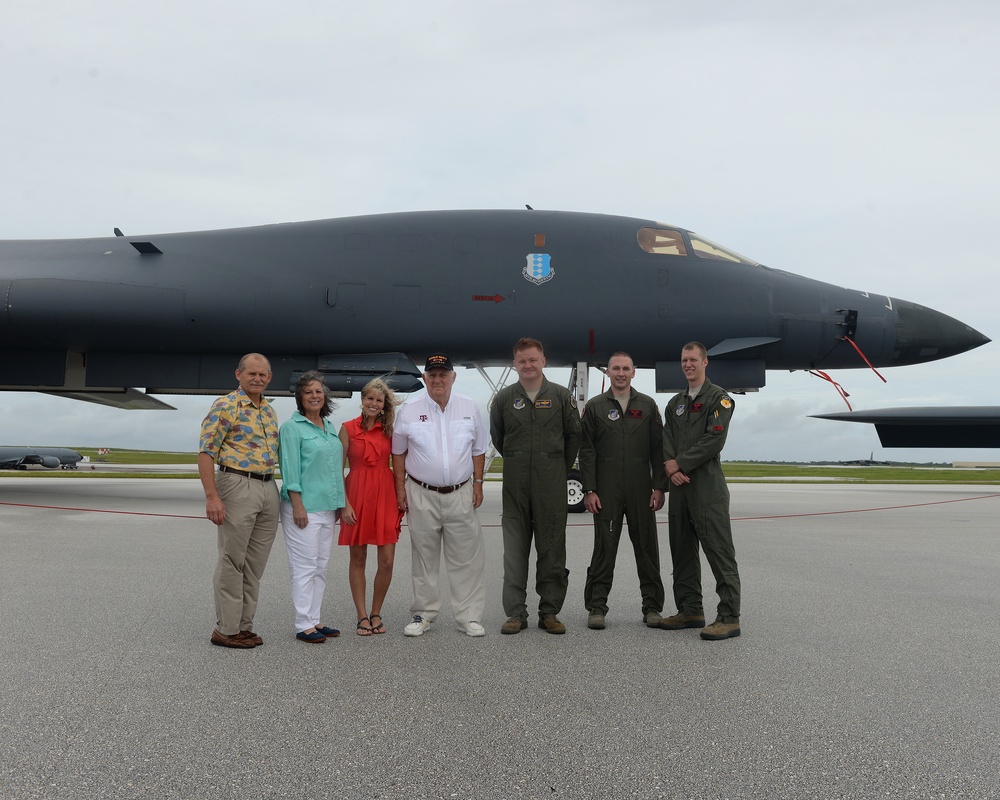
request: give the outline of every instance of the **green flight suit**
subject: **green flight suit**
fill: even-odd
[[[564,603],[568,582],[566,565],[567,475],[575,462],[580,443],[580,417],[569,391],[544,379],[533,403],[518,382],[505,388],[497,394],[490,412],[491,439],[503,459],[502,522],[504,549],[504,578],[502,600],[507,616],[527,620],[526,592],[529,556],[533,534],[537,553],[536,578],[540,617],[559,612]]]
[[[588,610],[608,614],[607,600],[612,584],[623,519],[627,522],[639,576],[643,616],[649,611],[663,611],[664,589],[661,577],[655,512],[649,505],[654,488],[667,492],[667,478],[663,466],[662,421],[654,399],[632,389],[626,407],[622,410],[611,389],[587,402],[582,422],[582,442],[580,450],[580,466],[584,491],[596,491],[602,506],[594,516],[594,550],[584,591],[584,602]]]
[[[697,396],[691,400],[686,389],[670,400],[664,412],[664,460],[677,460],[680,470],[690,477],[690,483],[679,486],[670,483],[668,498],[669,539],[673,564],[673,593],[680,614],[703,615],[699,543],[703,549],[716,579],[716,590],[719,596],[718,617],[722,622],[738,622],[740,614],[740,582],[733,543],[729,512],[730,497],[720,460],[735,405],[727,392],[706,379]]]

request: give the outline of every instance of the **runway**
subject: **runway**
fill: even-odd
[[[385,613],[386,636],[357,638],[347,579],[347,548],[335,548],[323,617],[345,634],[318,646],[294,641],[287,564],[280,530],[263,583],[256,627],[267,643],[251,651],[210,647],[215,529],[205,518],[200,485],[195,480],[22,478],[0,478],[0,608],[0,796],[7,798],[899,798],[997,796],[1000,720],[994,700],[1000,680],[998,487],[733,484],[732,516],[743,585],[742,638],[705,643],[694,630],[670,632],[644,628],[630,543],[622,542],[606,631],[588,631],[581,593],[593,542],[589,515],[570,515],[566,636],[551,636],[532,625],[518,636],[501,636],[500,484],[488,482],[482,514],[488,548],[487,637],[471,640],[454,627],[447,604],[429,632],[416,640],[402,636],[411,598],[409,541],[404,527]],[[660,518],[661,560],[670,603],[666,511]],[[706,565],[706,611],[715,607],[714,582]]]

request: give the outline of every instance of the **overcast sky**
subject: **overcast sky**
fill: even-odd
[[[995,0],[699,3],[652,0],[525,2],[173,2],[165,4],[77,1],[7,4],[0,29],[0,138],[4,167],[0,206],[0,238],[63,238],[186,231],[406,210],[533,207],[653,218],[686,227],[769,266],[930,306],[998,339],[996,253],[992,248],[1000,178],[1000,5]],[[809,419],[807,415],[847,410],[831,386],[807,374],[770,373],[763,391],[740,399],[725,456],[732,459],[859,459],[1000,461],[999,451],[882,449],[872,426]],[[178,412],[123,411],[39,394],[0,393],[0,443],[193,450],[210,397],[168,398]],[[855,408],[944,404],[999,404],[997,343],[933,364],[885,370],[887,385],[863,369],[836,371]],[[474,371],[460,371],[457,388],[485,400],[486,385]],[[340,403],[339,420],[355,414],[357,397]],[[279,400],[282,420],[292,412],[291,400]],[[649,373],[637,385],[652,391]]]

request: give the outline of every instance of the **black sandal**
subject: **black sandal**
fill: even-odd
[[[367,617],[363,617],[358,620],[356,632],[358,636],[370,636],[373,632],[370,619]],[[364,627],[363,623],[368,622],[370,626]]]
[[[386,633],[386,629],[382,621],[382,615],[378,614],[372,614],[370,620],[372,634],[382,634]],[[375,617],[378,617],[380,621],[377,625],[373,622]]]

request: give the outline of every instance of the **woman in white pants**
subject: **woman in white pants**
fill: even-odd
[[[344,464],[343,449],[337,434],[325,419],[333,410],[321,373],[309,371],[300,376],[295,388],[297,411],[280,428],[279,460],[282,478],[281,501],[281,518],[291,577],[291,591],[295,614],[296,639],[310,643],[323,643],[327,638],[339,636],[340,630],[321,624],[321,609],[336,517],[339,509],[353,516],[345,497],[343,476]]]

